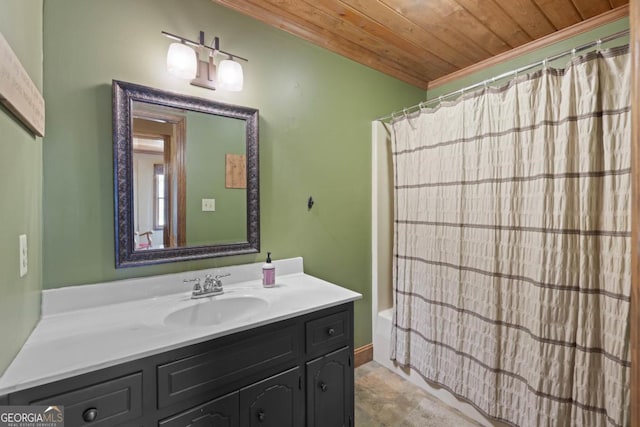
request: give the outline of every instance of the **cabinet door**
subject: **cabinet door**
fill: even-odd
[[[307,393],[307,427],[348,427],[353,425],[354,390],[353,385],[353,370],[351,352],[351,347],[346,347],[309,362],[306,365]]]
[[[238,417],[239,406],[238,393],[235,392],[206,403],[160,422],[158,427],[239,427]]]
[[[304,410],[301,387],[301,378],[299,368],[295,367],[289,370],[251,385],[240,390],[240,425],[244,427],[298,427],[303,425]]]

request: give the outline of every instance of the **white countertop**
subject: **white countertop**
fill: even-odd
[[[19,353],[0,379],[0,395],[6,394],[170,350],[301,315],[362,298],[360,294],[303,273],[302,258],[275,261],[277,275],[275,288],[263,288],[260,279],[261,263],[92,285],[64,288],[44,292],[42,318]],[[218,325],[185,327],[165,324],[165,316],[187,306],[205,303],[211,299],[223,299],[250,296],[266,300],[267,308]],[[184,278],[201,277],[208,273],[217,274],[230,273],[231,277],[223,279],[225,293],[220,296],[191,300],[190,286],[182,283]]]

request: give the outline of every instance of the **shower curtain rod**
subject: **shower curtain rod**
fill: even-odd
[[[447,98],[457,95],[463,95],[464,93],[504,78],[518,74],[536,67],[542,65],[546,66],[547,63],[552,62],[566,56],[575,54],[621,37],[623,37],[629,34],[629,29],[614,33],[610,35],[574,48],[570,50],[551,56],[522,67],[501,74],[479,82],[426,101],[424,101],[412,106],[375,119],[375,121],[384,121],[392,119],[398,115],[411,113],[414,110],[418,110],[430,104],[440,102]]]

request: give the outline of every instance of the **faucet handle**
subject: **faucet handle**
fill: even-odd
[[[198,292],[202,291],[202,288],[200,284],[200,278],[196,278],[192,279],[184,279],[183,282],[186,283],[195,282],[193,289],[194,292]]]
[[[220,280],[221,278],[230,276],[229,272],[228,274],[216,275],[213,279],[213,288],[217,291],[222,291],[223,287],[222,281]]]

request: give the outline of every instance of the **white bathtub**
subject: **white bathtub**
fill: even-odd
[[[463,413],[470,418],[487,427],[492,427],[507,426],[504,424],[490,421],[481,414],[472,406],[459,400],[449,392],[425,381],[422,377],[412,370],[405,370],[394,364],[390,359],[390,343],[393,309],[387,309],[379,312],[377,317],[374,321],[373,350],[373,357],[376,362],[384,366],[418,386],[442,401],[447,405],[456,409]]]

